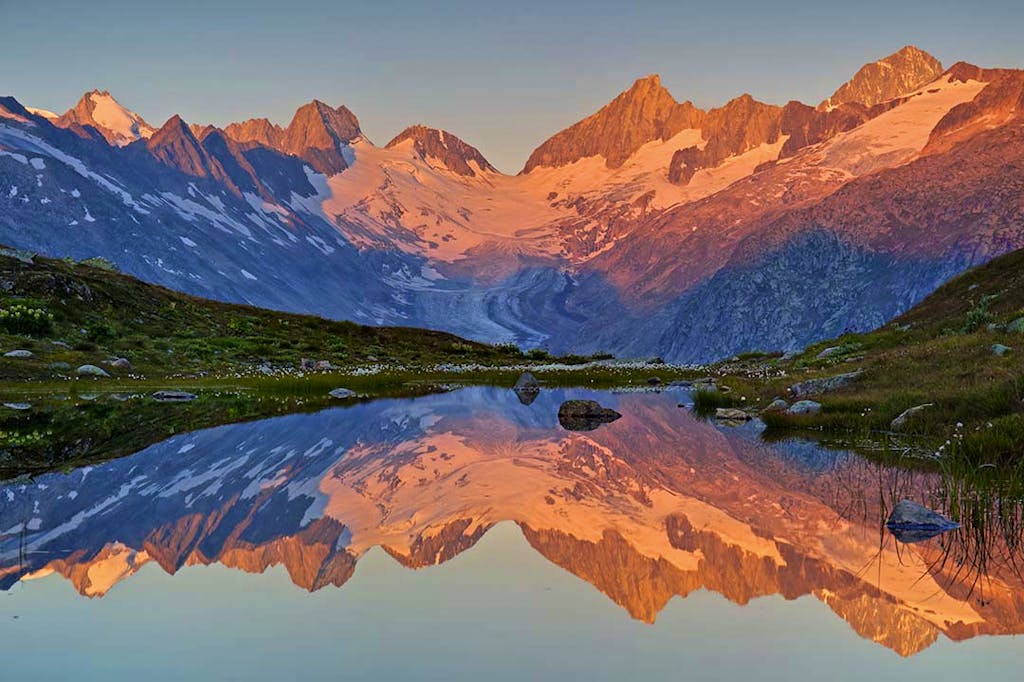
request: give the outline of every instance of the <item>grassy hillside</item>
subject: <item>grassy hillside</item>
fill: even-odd
[[[852,334],[813,345],[794,358],[752,356],[722,364],[715,368],[737,392],[756,396],[762,408],[777,396],[793,400],[787,389],[799,381],[861,370],[862,374],[846,388],[811,397],[824,405],[821,414],[804,416],[768,412],[763,416],[770,428],[811,428],[835,432],[884,434],[896,430],[933,453],[955,449],[975,462],[1024,463],[1024,250],[994,260],[947,283],[913,309],[879,330],[863,334]],[[904,409],[932,403],[897,430],[891,423]],[[1012,349],[1000,356],[992,348],[998,344]]]
[[[379,363],[421,366],[439,362],[477,362],[491,364],[523,360],[518,349],[470,342],[450,334],[419,329],[365,326],[206,300],[182,294],[117,273],[102,261],[75,263],[34,256],[29,263],[10,250],[0,249],[0,354],[19,348],[34,353],[30,358],[0,358],[0,381],[54,378],[71,374],[81,364],[95,364],[117,376],[169,377],[235,373],[254,374],[264,365],[277,369],[297,369],[302,359],[323,360],[342,368]],[[118,357],[129,360],[132,370],[112,368],[107,362]]]

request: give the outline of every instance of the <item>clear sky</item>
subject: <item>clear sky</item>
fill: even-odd
[[[555,132],[599,108],[638,77],[656,72],[675,97],[708,108],[744,92],[774,104],[796,99],[817,104],[862,65],[910,43],[929,51],[947,65],[963,59],[984,66],[1024,67],[1024,1],[879,0],[742,2],[546,1],[403,2],[388,0],[354,3],[333,0],[220,2],[216,0],[48,1],[0,0],[0,94],[12,94],[25,104],[63,112],[87,89],[105,89],[156,126],[177,112],[190,122],[219,124],[261,115],[285,124],[298,106],[314,98],[353,109],[370,139],[382,145],[408,124],[421,123],[449,130],[474,145],[501,170],[516,172],[534,147]]]

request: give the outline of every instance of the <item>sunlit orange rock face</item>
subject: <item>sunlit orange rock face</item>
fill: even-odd
[[[8,512],[0,542],[2,584],[56,573],[70,580],[82,595],[101,596],[150,561],[172,574],[184,566],[216,563],[254,573],[282,565],[294,584],[309,591],[346,584],[365,552],[379,547],[408,569],[440,564],[472,548],[498,523],[515,522],[529,546],[553,563],[587,581],[637,619],[652,624],[669,602],[703,588],[741,605],[764,596],[814,597],[850,624],[854,632],[908,657],[942,637],[954,639],[1024,632],[1024,586],[1014,567],[1011,547],[997,533],[980,540],[969,528],[919,545],[899,545],[880,527],[888,505],[903,496],[933,503],[931,475],[886,469],[847,454],[829,453],[810,443],[762,444],[752,432],[736,432],[694,419],[668,395],[628,395],[613,397],[622,419],[584,434],[564,431],[553,420],[560,398],[545,391],[529,408],[497,389],[474,389],[403,404],[379,404],[224,427],[176,439],[86,473],[43,481],[44,491],[11,489],[9,510],[28,509],[27,518]],[[71,523],[59,509],[76,504]],[[91,499],[96,498],[104,513],[93,515]]]

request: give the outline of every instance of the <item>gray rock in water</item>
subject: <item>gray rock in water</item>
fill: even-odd
[[[1012,348],[999,343],[992,345],[991,350],[992,354],[999,356],[1003,356],[1012,351]]]
[[[329,392],[329,396],[336,399],[351,399],[357,397],[357,394],[353,391],[349,389],[345,388],[335,388]]]
[[[947,518],[912,501],[903,498],[896,506],[891,513],[886,525],[897,540],[910,543],[924,540],[960,527],[960,524],[952,521]]]
[[[153,393],[152,398],[159,402],[188,402],[197,399],[197,395],[183,391],[161,390]]]
[[[821,404],[815,401],[809,400],[801,400],[790,406],[787,411],[790,414],[798,415],[815,414],[820,412],[822,408]]]
[[[122,357],[118,357],[110,361],[109,364],[112,368],[124,371],[131,371],[133,367],[130,361]]]
[[[763,411],[785,411],[789,409],[789,405],[788,402],[781,398],[775,398]]]
[[[4,353],[4,357],[11,358],[30,358],[34,355],[31,351],[23,349],[17,349]]]
[[[751,420],[751,415],[750,415],[742,410],[734,408],[716,408],[715,417],[717,420],[729,422],[746,422]]]
[[[76,370],[76,374],[84,376],[105,377],[110,377],[110,374],[103,369],[97,366],[89,364],[80,365]]]
[[[935,404],[928,403],[909,408],[896,417],[891,423],[891,427],[894,431],[904,427],[908,421],[921,412],[933,406]]]
[[[516,392],[523,391],[539,391],[540,387],[539,383],[533,374],[529,372],[523,372],[517,380],[513,388]]]
[[[594,400],[570,400],[562,403],[558,412],[558,419],[561,426],[567,430],[576,431],[591,431],[603,424],[612,422],[623,416],[616,411],[602,406]]]
[[[858,379],[863,373],[862,369],[856,371],[837,375],[830,377],[811,379],[798,383],[790,387],[790,391],[794,397],[799,398],[807,396],[831,392],[845,387],[851,384]]]

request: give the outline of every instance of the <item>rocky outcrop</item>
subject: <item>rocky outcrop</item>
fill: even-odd
[[[702,136],[706,142],[703,147],[694,146],[677,151],[672,158],[669,170],[669,180],[675,183],[686,184],[699,169],[716,167],[728,157],[740,154],[763,144],[772,144],[778,140],[781,130],[780,126],[782,109],[756,100],[747,93],[721,107],[709,111],[701,125]]]
[[[344,154],[347,145],[361,135],[358,121],[354,114],[344,106],[333,108],[318,100],[314,100],[298,109],[288,127],[282,133],[279,150],[306,160],[316,171],[329,175],[340,172],[350,165]]]
[[[933,81],[941,75],[943,70],[940,62],[931,55],[916,47],[908,45],[888,57],[865,65],[847,82],[842,85],[827,99],[819,105],[819,109],[829,109],[848,103],[858,103],[869,107],[913,92],[922,86]]]
[[[233,184],[221,163],[206,151],[180,116],[176,115],[171,118],[147,140],[146,147],[151,155],[164,164],[187,175]]]
[[[231,139],[239,143],[254,143],[272,148],[280,148],[284,132],[282,128],[272,123],[267,118],[255,118],[240,122],[232,123],[224,128],[224,133]]]
[[[630,88],[596,113],[562,131],[546,141],[533,152],[524,166],[523,173],[528,173],[535,168],[543,166],[556,167],[567,165],[584,158],[595,156],[604,157],[608,168],[618,168],[644,144],[657,140],[667,140],[686,128],[702,128],[704,113],[690,102],[678,103],[661,84],[659,76],[651,75],[636,81]]]
[[[609,423],[621,418],[621,414],[612,409],[604,407],[592,400],[568,400],[561,404],[558,413],[558,419],[561,426],[567,430],[574,431],[591,431],[603,424]]]
[[[478,150],[454,135],[445,131],[427,127],[422,125],[415,125],[407,128],[389,142],[385,147],[393,148],[405,142],[411,142],[416,154],[423,160],[436,159],[446,168],[459,175],[474,177],[479,171],[496,173],[497,171],[483,156]],[[475,164],[476,170],[471,164]]]

